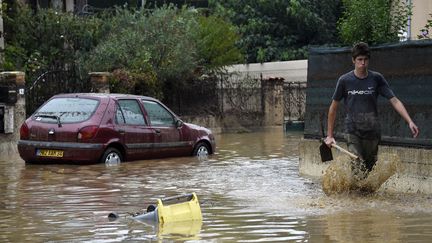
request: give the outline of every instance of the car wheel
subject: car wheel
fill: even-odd
[[[102,157],[101,162],[106,164],[109,165],[113,165],[118,164],[122,162],[122,154],[117,149],[113,148],[108,148],[104,153],[104,154]]]
[[[195,147],[193,153],[194,156],[206,156],[210,154],[210,150],[208,146],[205,142],[199,142]]]

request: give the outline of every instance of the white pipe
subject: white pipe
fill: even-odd
[[[4,48],[4,32],[3,21],[3,17],[2,8],[3,10],[2,4],[2,0],[0,0],[0,50],[2,51]],[[0,58],[1,58],[0,62],[3,62],[3,55],[0,54]]]
[[[411,40],[411,16],[412,15],[408,16],[407,25],[407,40]],[[412,2],[412,0],[407,0],[408,4],[408,6],[411,6]]]

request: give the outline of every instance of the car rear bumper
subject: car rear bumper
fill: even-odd
[[[97,163],[102,154],[104,150],[104,144],[88,144],[84,143],[64,142],[35,141],[27,140],[19,140],[17,145],[19,153],[23,160],[30,162],[65,162],[88,163]],[[38,149],[59,150],[63,151],[63,157],[45,157],[36,155]]]

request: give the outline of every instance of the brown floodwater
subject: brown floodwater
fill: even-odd
[[[0,158],[0,242],[138,242],[142,241],[179,242],[285,242],[289,241],[302,242],[429,242],[432,238],[432,195],[392,194],[381,191],[370,195],[348,194],[339,194],[328,196],[323,192],[320,181],[298,176],[298,144],[302,135],[296,132],[285,134],[279,129],[262,132],[237,134],[222,134],[217,136],[217,153],[206,159],[187,157],[128,162],[113,166],[102,164],[81,166],[69,165],[28,165],[18,158]],[[128,214],[141,211],[158,199],[192,192],[196,193],[200,201],[203,218],[202,223],[185,223],[160,226],[131,219]],[[106,216],[115,211],[120,217],[112,222]]]

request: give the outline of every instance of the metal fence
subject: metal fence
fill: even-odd
[[[290,82],[288,83],[284,83],[284,121],[304,121],[305,114],[306,98],[306,90],[307,84],[304,82]]]
[[[247,78],[238,79],[237,77],[223,75],[219,76],[209,77],[199,80],[188,81],[183,86],[169,89],[166,93],[171,95],[163,99],[164,103],[176,113],[180,115],[215,115],[219,116],[225,113],[230,113],[245,114],[258,113],[262,112],[262,99],[261,80],[258,78]]]
[[[91,90],[91,86],[88,78],[83,79],[78,76],[75,71],[55,70],[47,71],[42,73],[33,81],[32,81],[30,86],[27,90],[26,101],[26,110],[27,116],[31,115],[35,110],[51,97],[54,95],[62,93],[87,92]]]
[[[220,95],[222,107],[223,112],[231,112],[241,114],[262,112],[263,105],[261,83],[263,78],[259,77],[253,77],[249,76],[243,77],[235,75],[232,75],[228,77],[221,80],[221,84],[220,91],[221,97]]]
[[[243,77],[230,74],[232,75],[227,75],[208,77],[204,79],[188,80],[184,84],[166,89],[165,96],[163,102],[175,112],[180,115],[210,115],[220,116],[226,113],[245,115],[262,116],[263,112],[263,92],[261,84],[263,82],[262,77]],[[33,113],[36,109],[53,95],[61,93],[91,92],[91,85],[88,77],[84,78],[79,77],[74,71],[54,70],[44,72],[33,81],[27,91],[26,100],[26,104],[27,116]],[[284,83],[284,121],[304,120],[306,93],[306,83],[296,82],[294,83]]]
[[[175,87],[167,88],[163,102],[178,115],[192,115],[211,114],[218,115],[221,113],[221,109],[219,89],[217,87],[218,80],[213,78],[205,78],[207,79],[187,80],[183,85]]]

